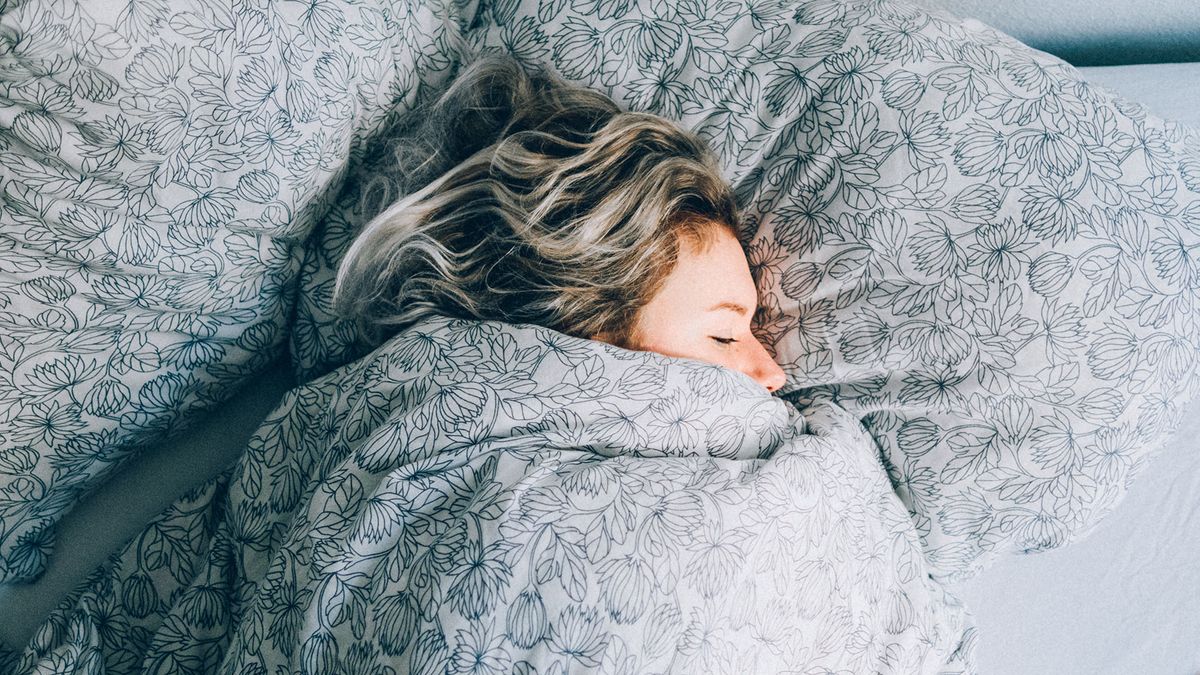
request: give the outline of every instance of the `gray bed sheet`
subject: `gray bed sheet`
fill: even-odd
[[[1182,429],[1138,476],[1122,504],[1090,536],[1066,549],[1006,559],[958,589],[977,617],[982,633],[979,649],[981,672],[1005,675],[1145,673],[1155,675],[1200,675],[1200,478],[1200,406],[1193,403]],[[237,456],[255,427],[292,383],[287,365],[281,362],[183,436],[150,449],[97,493],[78,506],[61,524],[58,547],[43,578],[31,585],[0,587],[0,642],[15,647],[25,644],[35,627],[83,577],[185,491],[215,475]],[[1200,63],[1084,69],[1088,78],[1145,103],[1160,116],[1200,125]]]
[[[293,384],[289,362],[280,359],[231,399],[178,436],[147,448],[100,489],[78,504],[59,524],[57,545],[44,575],[32,584],[0,585],[0,643],[12,649],[23,648],[38,625],[81,580],[185,492],[218,475],[240,455],[253,431]]]

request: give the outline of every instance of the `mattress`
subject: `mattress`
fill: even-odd
[[[1200,594],[1200,567],[1193,565],[1200,548],[1195,532],[1200,524],[1200,470],[1193,462],[1200,436],[1200,404],[1193,406],[1184,428],[1139,475],[1124,502],[1091,536],[1066,549],[1004,560],[985,574],[963,585],[959,591],[976,615],[983,635],[979,648],[982,673],[1119,673],[1136,672],[1190,675],[1200,671],[1200,651],[1187,639],[1200,630],[1200,607],[1190,601]],[[24,644],[37,624],[81,578],[183,492],[215,475],[237,456],[253,429],[291,383],[288,367],[282,361],[226,405],[182,435],[151,449],[63,520],[57,551],[45,576],[32,585],[0,587],[0,641],[15,648]],[[1200,97],[1188,83],[1200,82],[1200,64],[1089,69],[1087,76],[1145,103],[1162,116],[1200,124]]]

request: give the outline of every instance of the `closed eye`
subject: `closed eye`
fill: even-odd
[[[738,341],[732,338],[723,338],[715,336],[710,336],[712,340],[724,345],[732,344]]]

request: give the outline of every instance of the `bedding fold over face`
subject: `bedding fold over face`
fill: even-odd
[[[1200,389],[1200,135],[1084,81],[1070,65],[982,25],[897,0],[679,3],[635,0],[607,3],[485,2],[470,39],[483,51],[509,52],[532,67],[548,67],[573,83],[602,90],[625,107],[678,120],[711,143],[746,212],[745,241],[761,294],[755,329],[790,376],[784,395],[797,403],[827,395],[861,418],[881,449],[890,477],[919,529],[936,575],[956,579],[976,573],[998,554],[1058,548],[1086,532],[1118,503],[1135,474],[1178,423],[1182,408]]]
[[[878,461],[876,449],[855,418],[826,401],[800,412],[736,372],[697,362],[627,351],[533,327],[432,318],[405,331],[363,359],[292,391],[259,428],[239,462],[222,477],[186,496],[89,579],[40,629],[14,669],[18,673],[104,663],[111,671],[270,672],[567,672],[572,671],[749,673],[819,668],[833,672],[970,673],[974,634],[965,608],[929,575],[916,532]]]
[[[227,398],[279,354],[289,325],[301,252],[297,250],[340,186],[346,162],[392,110],[412,97],[421,76],[434,80],[449,71],[449,39],[459,12],[474,12],[462,3],[333,0],[312,5],[214,0],[127,4],[30,0],[0,9],[0,470],[0,582],[29,581],[40,573],[53,546],[53,527],[73,504],[143,445],[183,428],[194,415]]]

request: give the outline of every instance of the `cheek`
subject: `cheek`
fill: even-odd
[[[637,342],[635,348],[644,351],[649,351],[668,356],[708,360],[712,360],[707,355],[700,353],[701,351],[694,341],[686,338],[682,333],[673,334],[669,331],[664,333],[644,333]]]
[[[722,351],[720,358],[713,360],[715,363],[746,374],[752,376],[755,369],[755,345],[742,341],[737,344],[736,348]]]
[[[639,320],[629,346],[637,350],[654,352],[666,356],[688,358],[712,362],[716,362],[714,357],[721,356],[724,350],[717,349],[700,329],[691,325],[682,317],[670,317],[661,314],[654,316],[647,316]]]
[[[739,344],[738,349],[730,350],[724,354],[724,358],[718,361],[719,364],[731,369],[746,372],[748,364],[750,360],[746,349]]]

